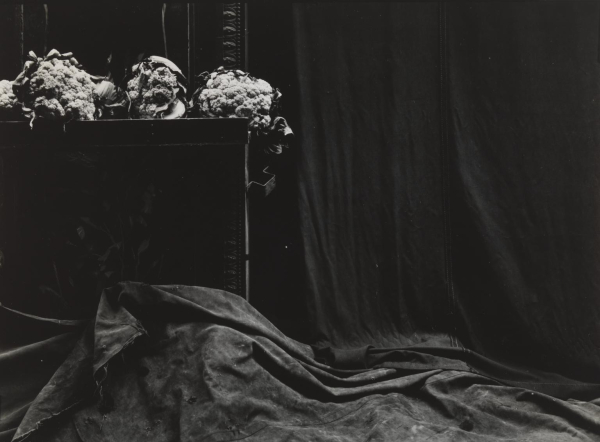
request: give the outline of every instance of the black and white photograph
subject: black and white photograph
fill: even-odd
[[[319,2],[266,1],[239,2],[0,0],[0,442],[600,442],[600,0]]]

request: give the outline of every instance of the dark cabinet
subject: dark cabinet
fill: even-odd
[[[246,205],[248,133],[246,119],[182,119],[178,120],[122,120],[71,122],[65,125],[36,120],[32,131],[28,122],[0,122],[0,250],[2,254],[0,273],[0,302],[41,314],[80,314],[94,312],[101,289],[122,280],[133,280],[156,284],[198,285],[223,289],[246,297],[247,287],[247,218]]]
[[[64,126],[36,120],[32,131],[27,122],[0,122],[0,302],[32,313],[57,316],[72,316],[95,312],[95,302],[103,288],[120,280],[135,280],[155,284],[185,284],[221,288],[247,297],[247,216],[246,203],[248,135],[246,120],[185,119],[173,121],[110,121],[70,122]],[[247,69],[246,4],[201,2],[157,4],[73,4],[22,2],[0,4],[0,79],[15,79],[31,49],[40,57],[52,49],[73,53],[91,74],[106,75],[109,71],[117,82],[138,59],[150,55],[165,56],[177,64],[188,78],[189,91],[194,91],[196,74],[221,67]]]

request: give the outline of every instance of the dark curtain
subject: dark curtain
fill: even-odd
[[[404,345],[429,340],[433,332],[440,331],[445,304],[442,198],[441,188],[438,5],[434,3],[409,3],[353,4],[295,4],[296,51],[301,97],[301,115],[299,176],[300,208],[307,267],[310,315],[320,339],[344,346],[377,345]]]
[[[319,340],[339,347],[429,345],[466,348],[501,362],[524,364],[590,381],[600,367],[600,234],[600,66],[598,60],[598,29],[600,6],[597,2],[328,4],[299,4],[294,11],[301,114],[299,179],[301,224],[305,246],[311,326]]]
[[[600,5],[596,2],[541,2],[537,3],[448,4],[449,121],[451,126],[450,159],[451,180],[450,195],[454,300],[461,333],[470,348],[498,359],[520,359],[527,364],[580,377],[598,376],[600,364],[600,67],[598,60],[598,32]]]

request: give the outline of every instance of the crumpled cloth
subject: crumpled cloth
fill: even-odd
[[[600,438],[600,406],[594,401],[560,399],[539,391],[506,385],[503,381],[479,374],[468,362],[449,358],[453,354],[395,349],[393,358],[384,362],[378,349],[316,349],[286,337],[242,298],[224,291],[188,286],[153,286],[137,283],[122,283],[104,292],[95,320],[53,327],[71,327],[61,343],[65,358],[30,405],[12,440],[76,442],[123,441],[269,441],[273,440],[316,441],[432,441],[449,440],[472,441],[592,441]],[[4,369],[7,353],[0,354],[0,368]]]

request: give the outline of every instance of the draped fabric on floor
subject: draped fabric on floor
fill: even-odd
[[[0,441],[37,441],[230,441],[237,440],[434,441],[592,441],[600,439],[600,4],[595,2],[406,3],[294,4],[293,9],[301,127],[297,128],[299,205],[306,264],[308,308],[313,335],[309,345],[288,338],[242,298],[214,289],[122,283],[104,292],[94,319],[87,321],[48,321],[0,307]]]
[[[104,291],[95,321],[90,321],[74,343],[68,332],[62,346],[72,350],[30,406],[14,437],[15,441],[73,442],[88,441],[263,441],[464,440],[593,441],[600,433],[599,404],[573,399],[561,400],[544,393],[507,385],[472,371],[465,362],[420,348],[397,355],[391,365],[382,364],[367,348],[317,350],[286,337],[242,298],[219,290],[180,286],[152,286],[136,283],[126,283]],[[26,367],[24,348],[3,356]],[[3,373],[3,382],[19,378],[19,372]],[[55,349],[55,358],[65,353]]]

